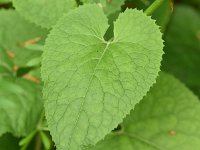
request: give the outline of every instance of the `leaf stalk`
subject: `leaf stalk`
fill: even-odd
[[[146,14],[148,15],[152,15],[155,10],[159,7],[160,7],[160,5],[165,1],[163,0],[155,0],[145,11]]]

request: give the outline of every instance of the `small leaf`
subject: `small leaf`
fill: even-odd
[[[109,135],[102,141],[92,148],[87,149],[89,150],[191,150],[199,150],[200,144],[200,136],[199,132],[200,128],[200,120],[199,116],[200,110],[200,104],[198,98],[179,81],[170,75],[162,73],[157,79],[157,83],[153,86],[147,95],[135,108],[132,112],[124,121],[122,125],[123,129],[121,132],[113,133]]]
[[[54,27],[47,40],[44,49],[42,64],[42,76],[44,83],[44,88],[45,110],[49,128],[58,149],[73,150],[79,150],[84,146],[95,143],[100,140],[116,126],[144,96],[155,81],[158,73],[163,52],[163,42],[161,33],[153,20],[141,11],[135,10],[127,10],[119,16],[118,20],[114,24],[114,40],[108,42],[103,39],[105,33],[108,28],[107,20],[101,8],[94,4],[89,5],[85,5],[74,10],[63,16]]]
[[[63,14],[76,7],[76,0],[12,0],[13,2],[13,4],[17,11],[23,16],[32,22],[33,22],[46,28],[51,28]]]

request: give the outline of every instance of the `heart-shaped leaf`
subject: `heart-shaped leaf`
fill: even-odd
[[[73,150],[78,150],[90,144],[94,144],[101,139],[122,121],[122,120],[144,96],[155,81],[159,71],[163,50],[163,41],[158,27],[153,20],[141,11],[135,10],[127,10],[119,16],[118,20],[114,24],[114,39],[111,41],[105,41],[103,37],[108,27],[107,19],[101,8],[94,4],[89,5],[85,5],[68,13],[61,18],[51,32],[47,40],[45,45],[42,63],[42,76],[44,83],[44,97],[46,101],[45,105],[47,121],[52,135],[58,149]]]

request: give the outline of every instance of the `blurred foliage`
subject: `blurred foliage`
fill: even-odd
[[[43,43],[45,38],[48,31],[37,26],[31,23],[30,23],[21,17],[16,11],[12,10],[0,10],[0,19],[1,17],[0,26],[0,46],[3,50],[8,51],[10,55],[13,59],[16,65],[23,66],[31,59],[41,55],[41,52],[37,51],[31,50],[26,49],[25,46],[30,44],[33,43]]]
[[[173,74],[180,79],[190,87],[194,92],[200,96],[200,41],[200,16],[199,12],[193,9],[192,7],[184,5],[179,5],[175,7],[175,10],[173,15],[167,32],[165,36],[165,45],[166,45],[164,50],[166,54],[164,55],[163,60],[163,70],[167,71]]]
[[[11,81],[3,79],[0,80],[0,100],[1,98],[0,105],[1,114],[0,121],[1,126],[0,131],[0,135],[4,134],[2,133],[10,132],[19,137],[28,135],[36,126],[38,122],[42,109],[43,105],[43,102],[41,96],[41,86],[34,83],[30,81],[23,79],[19,78],[12,81]]]
[[[0,137],[0,149],[3,150],[19,150],[20,148],[18,143],[19,141],[19,139],[12,136],[11,134],[7,133],[3,135]]]
[[[3,3],[8,3],[12,1],[10,0],[0,0],[0,4]]]

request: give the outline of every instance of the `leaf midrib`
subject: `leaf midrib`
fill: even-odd
[[[108,48],[111,43],[112,42],[108,42],[103,39],[102,39],[106,45],[101,56],[98,61],[95,67],[94,66],[94,71],[89,81],[89,83],[87,87],[83,101],[81,104],[78,114],[78,116],[75,122],[74,128],[72,129],[69,139],[68,145],[68,149],[70,148],[72,137],[74,133],[75,128],[76,129],[82,110],[83,112],[83,108],[85,101],[85,99],[87,95],[89,88],[95,75],[97,68],[104,56],[107,51]]]

